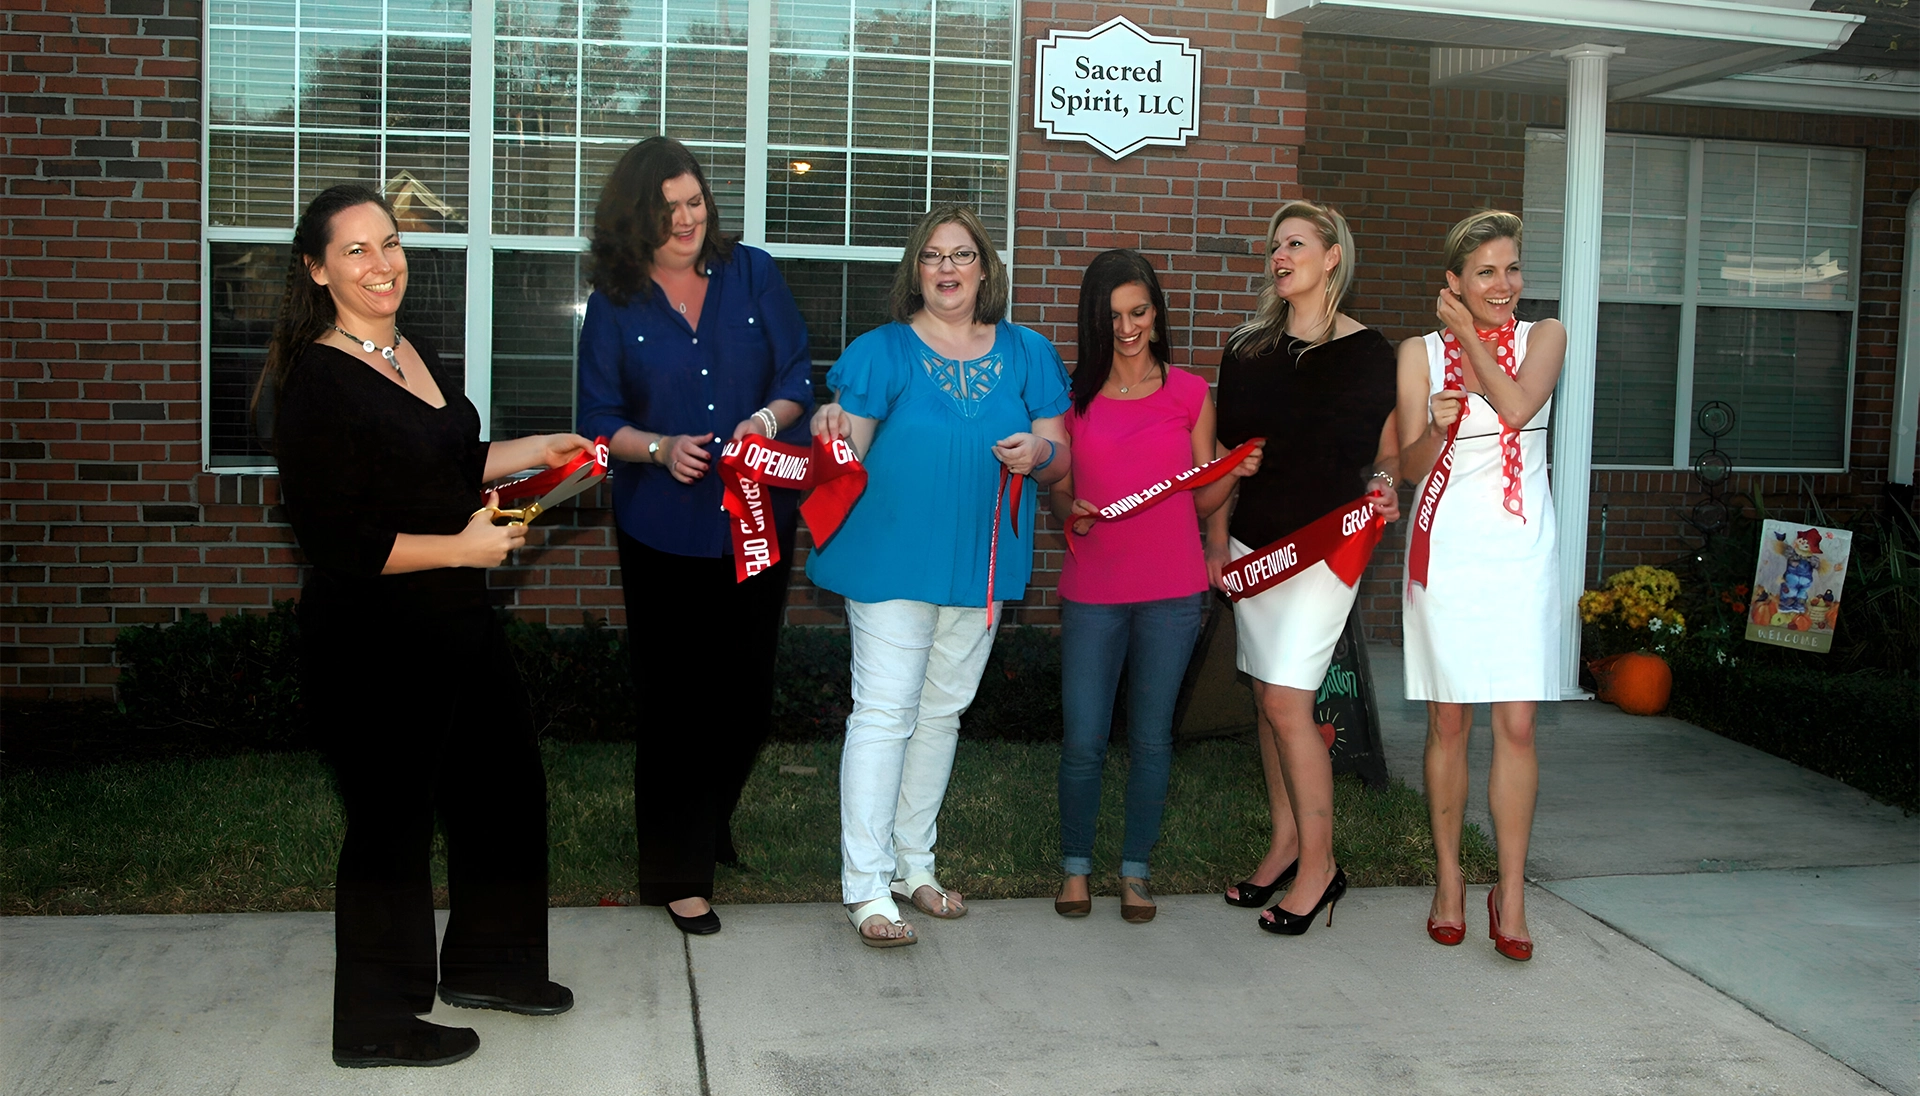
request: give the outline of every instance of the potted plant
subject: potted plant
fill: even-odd
[[[1595,679],[1597,699],[1614,703],[1629,714],[1652,715],[1664,710],[1671,695],[1672,674],[1666,658],[1686,635],[1685,617],[1670,604],[1680,595],[1680,580],[1669,570],[1642,565],[1610,575],[1601,589],[1585,591],[1579,601],[1579,610],[1588,630],[1583,645],[1591,656],[1587,666]]]

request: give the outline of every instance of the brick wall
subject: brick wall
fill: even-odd
[[[1262,0],[1192,0],[1178,7],[1055,2],[1023,4],[1014,240],[1015,283],[1011,318],[1050,337],[1070,368],[1074,365],[1078,290],[1085,267],[1101,250],[1122,247],[1139,249],[1151,260],[1167,294],[1177,366],[1190,366],[1212,382],[1227,333],[1251,313],[1264,271],[1264,223],[1281,200],[1298,192],[1296,160],[1305,125],[1298,25],[1266,20]],[[1183,148],[1146,148],[1116,162],[1086,144],[1047,140],[1031,123],[1035,45],[1054,28],[1087,29],[1124,14],[1149,34],[1185,37],[1203,54],[1200,132]],[[1023,603],[1008,608],[1011,624],[1057,625],[1056,582],[1064,548],[1058,526],[1043,512],[1033,582]],[[845,625],[837,596],[808,586],[797,577],[787,618],[794,623]]]
[[[1440,282],[1441,243],[1448,227],[1475,208],[1492,205],[1519,211],[1523,204],[1524,133],[1529,126],[1564,127],[1563,101],[1555,96],[1432,88],[1428,47],[1409,43],[1310,36],[1305,39],[1302,66],[1309,118],[1298,170],[1305,195],[1339,206],[1354,230],[1361,266],[1347,310],[1396,341],[1434,329],[1433,306]],[[1832,513],[1879,506],[1889,458],[1894,358],[1906,204],[1920,178],[1920,121],[1899,119],[1634,103],[1609,106],[1609,132],[1815,144],[1865,149],[1866,177],[1860,272],[1861,296],[1852,425],[1852,471],[1845,475],[1735,475],[1724,494],[1764,495],[1770,508],[1804,517],[1809,494]],[[1702,496],[1690,473],[1595,471],[1589,533],[1589,567],[1601,552],[1601,507],[1606,506],[1605,569],[1672,561],[1698,543],[1685,520]],[[1404,536],[1390,532],[1360,589],[1371,635],[1397,641]]]
[[[199,5],[191,0],[10,0],[5,17],[4,219],[5,271],[0,277],[0,457],[6,467],[0,515],[0,689],[9,695],[72,695],[103,690],[113,678],[110,643],[119,626],[173,618],[177,607],[263,602],[272,583],[291,591],[295,577],[289,558],[245,536],[263,517],[259,507],[222,507],[209,494],[214,481],[199,474]],[[263,582],[256,597],[235,582]],[[275,529],[264,539],[285,543]]]

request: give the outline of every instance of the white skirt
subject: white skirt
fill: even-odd
[[[1237,643],[1236,662],[1238,669],[1263,682],[1316,692],[1326,677],[1337,644],[1358,592],[1341,581],[1321,560],[1266,591],[1233,604]],[[1230,541],[1231,559],[1238,559],[1254,551],[1236,539]]]

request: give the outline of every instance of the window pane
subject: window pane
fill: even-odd
[[[495,143],[494,231],[505,234],[576,235],[575,211],[578,146],[572,143],[499,140]]]
[[[944,57],[971,57],[1003,61],[1010,60],[1012,11],[1007,3],[996,0],[940,0],[935,31],[935,53]]]
[[[214,130],[209,135],[207,150],[210,198],[209,219],[213,226],[256,227],[292,226],[296,217],[293,159],[293,137],[289,134],[268,134]]]
[[[860,148],[924,149],[927,143],[929,74],[927,62],[890,59],[856,58],[853,68],[853,143]]]
[[[1007,229],[1007,182],[1005,161],[992,160],[935,158],[933,165],[931,205],[959,204],[971,207],[979,217],[992,238],[989,244],[998,251],[1010,247]]]
[[[768,240],[780,243],[846,244],[846,156],[840,152],[784,151],[770,158],[766,220]]]
[[[849,114],[848,59],[804,55],[774,54],[771,58],[769,106],[769,142],[775,144],[843,146],[848,140]]]
[[[1703,188],[1699,292],[1705,296],[1851,301],[1855,294],[1854,247],[1859,227],[1855,200],[1865,160],[1855,151],[1708,142],[1708,169]]]
[[[855,18],[855,49],[862,52],[890,53],[917,56],[927,56],[930,44],[931,13],[929,0],[854,0]]]
[[[206,400],[212,464],[232,466],[266,463],[270,460],[256,437],[249,408],[285,290],[291,245],[250,244],[215,242],[209,245],[208,288],[210,381]]]
[[[381,125],[381,39],[376,35],[327,34],[303,37],[301,51],[300,125],[376,129]]]
[[[335,185],[353,183],[377,188],[381,185],[378,157],[380,142],[378,137],[325,134],[306,134],[299,141],[300,177],[297,189],[302,207],[322,190]]]
[[[363,28],[377,30],[382,26],[382,0],[320,0],[320,2],[303,2],[298,5],[300,26],[307,28]]]
[[[775,48],[798,48],[840,50],[847,49],[851,23],[851,11],[845,0],[773,0],[772,11],[773,44]]]
[[[744,143],[746,112],[746,52],[673,49],[667,52],[666,105],[666,131],[681,141],[724,141]]]
[[[1526,137],[1524,169],[1524,268],[1528,295],[1557,299],[1561,286],[1563,211],[1565,188],[1565,136],[1559,132],[1529,131]]]
[[[868,245],[903,246],[912,229],[929,207],[927,195],[926,163],[923,159],[862,154],[853,156],[851,184],[852,241]]]
[[[530,137],[555,137],[574,133],[580,83],[575,78],[579,60],[579,44],[572,42],[540,42],[502,41],[497,43],[494,80],[496,133],[501,136]]]
[[[469,226],[466,213],[468,142],[466,138],[408,137],[391,137],[387,139],[385,194],[394,207],[403,231],[465,232]]]
[[[465,391],[466,256],[464,251],[415,247],[407,248],[409,274],[405,300],[397,322],[408,337],[424,337],[438,353],[451,386],[455,391]]]
[[[814,363],[813,374],[817,396],[832,398],[824,388],[825,373],[852,339],[889,321],[888,297],[895,271],[895,264],[782,259],[776,261],[797,302],[806,324]]]
[[[216,62],[210,67],[209,90],[210,119],[213,124],[248,122],[291,126],[294,96],[294,37],[291,32],[209,29],[209,51]]]
[[[1638,305],[1602,303],[1598,319],[1593,459],[1595,463],[1672,467],[1673,456],[1673,426],[1676,391],[1680,307],[1675,305]]]
[[[582,283],[583,255],[503,252],[496,255],[493,321],[492,421],[490,437],[499,439],[574,429],[575,357],[579,319],[587,291]]]
[[[1009,129],[1009,91],[1006,69],[975,65],[936,64],[934,73],[933,96],[933,145],[937,150],[1005,156],[1008,151]]]
[[[387,30],[395,32],[415,31],[466,34],[471,30],[472,14],[470,0],[387,0]]]
[[[1852,313],[1701,307],[1697,318],[1693,397],[1694,410],[1715,399],[1735,408],[1735,429],[1718,443],[1737,465],[1771,467],[1837,467],[1842,466]],[[1696,426],[1691,433],[1691,452],[1697,457],[1709,444]]]
[[[666,7],[667,40],[674,43],[687,42],[704,44],[745,43],[747,4],[725,0],[668,0]]]
[[[1684,142],[1628,137],[1610,137],[1606,148],[1603,226],[1601,241],[1601,293],[1606,294],[1646,294],[1679,295],[1683,288],[1685,265],[1688,145]]]
[[[660,49],[593,44],[586,47],[583,75],[583,131],[593,136],[620,136],[635,141],[661,133],[661,96],[662,66]]]
[[[387,125],[392,128],[467,131],[470,119],[470,46],[466,40],[397,38],[389,40],[387,58]]]

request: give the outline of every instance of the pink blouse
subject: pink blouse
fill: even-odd
[[[1185,471],[1194,465],[1191,433],[1207,398],[1208,386],[1199,375],[1169,366],[1166,384],[1139,400],[1116,400],[1097,394],[1084,415],[1070,408],[1064,420],[1072,443],[1072,471],[1075,496],[1101,506],[1148,485]],[[1086,537],[1068,533],[1073,549],[1065,558],[1058,590],[1061,597],[1083,603],[1114,604],[1167,599],[1192,595],[1208,588],[1202,540],[1192,493],[1180,492],[1150,508],[1113,521],[1097,522]]]

